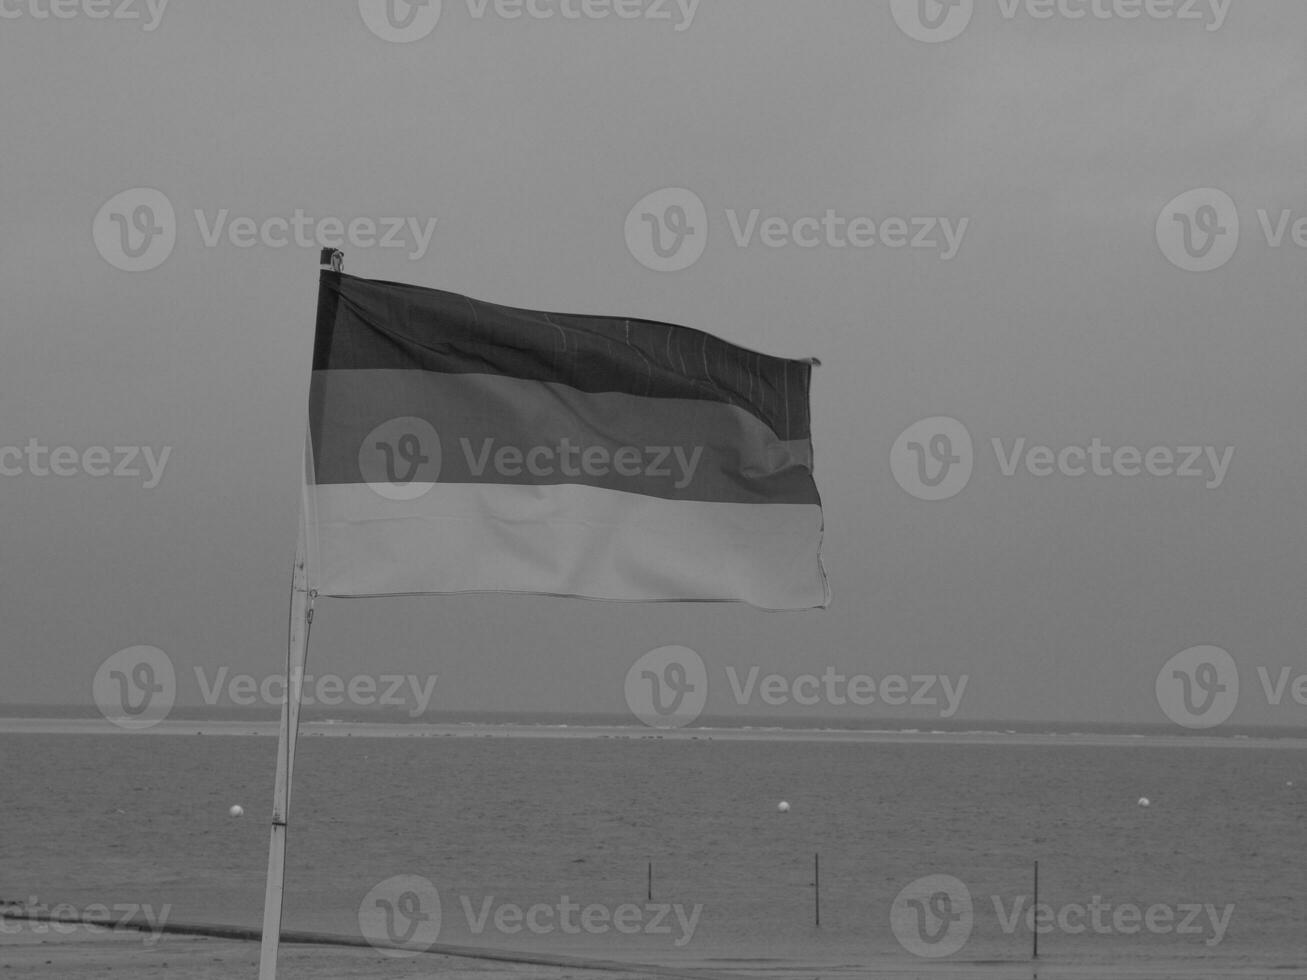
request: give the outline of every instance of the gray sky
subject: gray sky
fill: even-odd
[[[185,679],[180,700],[197,701],[194,667],[264,675],[281,670],[316,291],[317,248],[204,241],[216,220],[308,217],[438,219],[425,252],[405,226],[403,249],[346,244],[346,272],[448,289],[515,306],[669,319],[781,356],[816,356],[814,435],[834,602],[828,612],[766,613],[741,606],[631,605],[515,597],[323,600],[314,629],[310,669],[343,673],[439,672],[434,708],[623,712],[626,668],[650,648],[683,643],[709,664],[711,713],[776,710],[737,705],[722,671],[969,675],[959,717],[1163,722],[1153,683],[1167,659],[1194,644],[1217,644],[1234,656],[1243,688],[1234,722],[1302,725],[1307,706],[1267,699],[1256,671],[1305,670],[1306,339],[1301,309],[1307,136],[1306,7],[1297,0],[1239,0],[1215,13],[1207,0],[1184,9],[1206,19],[1124,18],[1129,2],[1067,0],[1045,20],[1014,0],[979,0],[962,34],[941,44],[910,38],[885,1],[707,0],[692,12],[643,0],[627,9],[671,19],[603,17],[520,16],[448,0],[433,31],[405,44],[378,38],[357,2],[170,2],[154,27],[144,0],[102,20],[70,0],[71,18],[43,17],[51,0],[0,0],[0,284],[5,352],[0,362],[0,445],[172,447],[161,477],[39,476],[8,455],[0,568],[4,702],[88,702],[96,669],[115,650],[143,643],[166,650]],[[940,247],[857,247],[737,245],[734,227],[769,218],[872,218],[941,219],[965,231],[952,258]],[[1226,469],[1185,476],[1002,473],[1020,438],[1026,446],[1071,447],[1210,447]],[[705,203],[709,235],[701,258],[677,273],[646,269],[623,236],[628,210],[660,188],[688,188]],[[176,246],[156,269],[122,272],[98,250],[92,226],[103,204],[134,187],[161,190],[176,211]],[[960,420],[975,444],[971,480],[948,500],[919,500],[896,481],[891,449],[907,427],[938,415]],[[1188,272],[1170,260],[1156,229],[1167,203],[1193,188],[1219,188],[1238,208],[1239,248],[1219,269]],[[840,707],[850,718],[930,719],[930,709]]]

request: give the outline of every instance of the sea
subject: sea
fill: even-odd
[[[671,732],[553,719],[381,727],[324,718],[305,727],[295,761],[283,927],[364,938],[381,926],[403,939],[773,977],[862,976],[890,971],[926,976],[1112,973],[1196,977],[1307,975],[1307,740],[1281,737],[1198,739],[1060,729],[926,732],[799,731],[708,726]],[[108,734],[84,719],[65,731],[49,724],[0,724],[0,903],[50,908],[137,907],[172,923],[260,925],[277,745],[269,724],[216,723],[212,718],[178,722],[162,734]]]

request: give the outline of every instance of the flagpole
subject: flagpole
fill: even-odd
[[[308,592],[306,569],[306,513],[301,496],[296,556],[292,580],[286,674],[287,682],[281,713],[261,944],[259,980],[275,980],[282,921],[287,830],[294,759],[302,697],[302,688],[315,596]],[[324,250],[322,261],[336,271],[341,270],[343,254]]]

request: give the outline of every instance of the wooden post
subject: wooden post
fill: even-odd
[[[1038,960],[1039,956],[1038,930],[1039,920],[1038,915],[1039,893],[1039,862],[1035,859],[1034,866],[1033,905],[1032,910],[1033,914],[1032,943],[1032,959]]]
[[[814,918],[816,927],[820,928],[820,876],[819,853],[814,851]]]

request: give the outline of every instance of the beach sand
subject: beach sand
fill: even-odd
[[[70,935],[5,935],[0,942],[0,978],[49,977],[61,980],[87,980],[116,977],[132,980],[221,980],[258,977],[259,946],[253,942],[165,935],[147,944],[136,933],[103,933],[91,935],[82,930]],[[278,980],[521,980],[658,980],[652,974],[634,969],[628,972],[513,964],[431,954],[394,958],[375,950],[284,944],[278,962]],[[1180,964],[1141,966],[1123,963],[1109,966],[1012,963],[923,963],[919,966],[887,965],[854,971],[810,969],[796,974],[765,969],[760,974],[777,979],[788,977],[819,980],[823,977],[895,980],[1112,980],[1295,980],[1307,975],[1301,968],[1274,972],[1256,968],[1204,969]],[[761,975],[748,970],[737,975],[742,980]],[[704,977],[721,977],[722,973],[704,973]]]
[[[28,930],[0,938],[0,977],[49,977],[61,980],[90,980],[111,976],[134,980],[216,980],[220,978],[257,978],[260,947],[254,942],[165,935],[147,944],[137,933],[88,933],[82,929],[70,935],[38,935]],[[280,951],[278,977],[287,980],[392,980],[439,977],[446,980],[561,980],[572,977],[609,978],[613,980],[634,980],[642,975],[573,970],[541,966],[510,964],[428,954],[397,958],[369,949],[347,949],[287,944]]]

